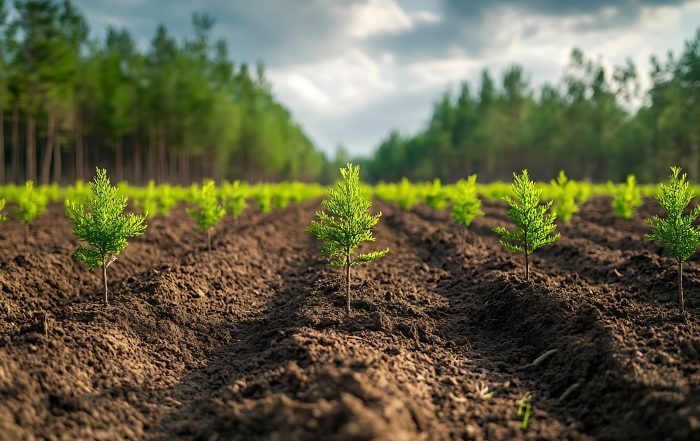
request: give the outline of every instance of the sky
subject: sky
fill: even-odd
[[[477,87],[481,69],[488,68],[497,77],[512,63],[522,65],[531,84],[558,83],[574,46],[608,66],[620,65],[630,57],[646,78],[652,53],[664,58],[667,51],[681,52],[684,41],[692,37],[700,26],[700,0],[268,0],[75,0],[89,21],[94,36],[102,36],[108,26],[128,28],[141,47],[147,47],[159,22],[180,39],[192,34],[191,17],[194,11],[210,13],[216,20],[213,37],[225,39],[236,63],[262,61],[276,97],[288,107],[318,147],[331,155],[340,143],[353,155],[369,155],[392,129],[408,134],[421,130],[431,113],[433,104],[446,91],[455,92],[463,80]]]

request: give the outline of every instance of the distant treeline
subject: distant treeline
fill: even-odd
[[[450,182],[477,172],[481,182],[499,179],[510,180],[513,171],[528,168],[536,179],[549,180],[562,168],[571,178],[595,181],[613,180],[622,181],[628,173],[635,173],[640,181],[655,182],[669,173],[668,165],[681,165],[696,180],[700,179],[700,29],[694,39],[687,41],[681,55],[677,57],[670,53],[664,61],[653,57],[647,93],[641,94],[638,70],[631,61],[611,71],[606,70],[600,63],[587,58],[580,50],[574,50],[561,82],[556,85],[547,84],[536,90],[530,87],[521,67],[515,65],[504,72],[499,86],[488,71],[484,71],[476,94],[465,82],[455,98],[446,93],[436,104],[426,128],[415,135],[405,135],[393,132],[384,140],[371,158],[363,161],[363,173],[371,180],[395,181],[405,177],[414,180],[440,179]]]
[[[91,177],[96,165],[109,168],[114,179],[140,183],[152,177],[158,182],[187,183],[206,177],[247,179],[252,181],[289,179],[316,180],[328,173],[326,160],[283,106],[273,97],[261,64],[252,71],[246,64],[235,65],[229,58],[224,40],[212,42],[209,35],[214,21],[207,15],[193,15],[194,35],[183,41],[176,41],[163,26],[158,27],[148,49],[140,52],[127,30],[109,28],[103,41],[91,40],[85,19],[69,1],[47,0],[17,0],[12,7],[0,0],[0,184],[31,179],[43,183]]]

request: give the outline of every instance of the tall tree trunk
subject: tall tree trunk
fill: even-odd
[[[149,179],[156,179],[156,160],[157,155],[156,152],[157,148],[156,144],[156,131],[152,124],[149,124],[148,131],[148,167],[147,165]]]
[[[166,143],[164,123],[160,122],[158,128],[158,144],[157,167],[157,171],[158,181],[162,183],[166,178],[165,174],[166,160]]]
[[[12,116],[12,158],[11,177],[11,181],[15,183],[19,183],[20,177],[19,178],[20,158],[20,135],[19,112],[19,106],[15,105]]]
[[[41,172],[41,184],[48,184],[50,179],[50,171],[54,147],[55,125],[55,119],[53,111],[50,109],[47,119],[47,132],[46,145],[43,154]]]
[[[5,161],[5,154],[4,131],[4,108],[2,104],[2,97],[0,94],[0,186],[5,184],[6,177],[5,170],[6,172]]]
[[[123,135],[119,135],[116,139],[115,144],[115,178],[116,182],[120,182],[124,179],[123,158]]]
[[[34,117],[31,112],[27,114],[27,125],[26,129],[27,133],[26,148],[26,180],[36,181],[36,122]]]
[[[56,135],[54,142],[54,183],[60,184],[62,180],[62,167],[61,148],[60,139]]]
[[[75,137],[75,176],[76,180],[84,180],[84,148],[82,128],[82,118],[79,106],[76,114]]]

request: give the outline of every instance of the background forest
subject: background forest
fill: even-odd
[[[45,183],[86,179],[96,165],[109,168],[115,179],[141,184],[149,180],[185,184],[207,177],[256,181],[298,180],[328,182],[347,158],[341,149],[335,159],[327,159],[273,94],[262,63],[254,67],[231,60],[226,42],[210,38],[214,20],[206,14],[194,14],[192,36],[179,42],[162,26],[157,28],[148,48],[139,50],[128,30],[110,28],[102,40],[91,38],[86,20],[68,0],[18,0],[11,4],[0,0],[0,184],[30,180]],[[652,72],[642,73],[631,63],[611,69],[575,49],[560,82],[533,88],[523,67],[514,65],[497,78],[485,70],[478,85],[463,84],[456,94],[447,93],[437,101],[426,127],[416,134],[390,133],[371,157],[358,159],[363,166],[363,178],[374,181],[441,179],[447,183],[477,172],[481,181],[510,178],[512,170],[528,167],[536,179],[550,179],[562,168],[573,178],[596,181],[619,180],[634,172],[642,182],[666,176],[668,164],[677,164],[700,177],[700,30],[680,54],[652,60]]]

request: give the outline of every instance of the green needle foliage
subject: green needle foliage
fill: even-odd
[[[236,181],[231,184],[226,186],[224,193],[223,206],[227,214],[236,219],[244,212],[247,206],[247,190],[242,186],[240,181]]]
[[[215,182],[211,180],[206,180],[198,191],[194,194],[194,201],[196,208],[187,209],[187,214],[195,219],[198,227],[202,232],[206,232],[207,236],[207,245],[208,251],[211,251],[211,232],[214,227],[218,225],[225,214],[225,211],[218,201]]]
[[[477,197],[476,184],[477,174],[469,176],[467,180],[461,180],[457,182],[453,191],[452,200],[452,215],[454,220],[459,224],[463,226],[463,240],[466,240],[466,228],[470,225],[474,218],[484,214],[481,208],[481,200]]]
[[[502,198],[509,206],[507,214],[515,222],[515,227],[511,230],[501,227],[496,227],[492,230],[501,237],[501,245],[506,249],[515,253],[523,253],[525,257],[526,280],[529,280],[529,270],[528,255],[540,247],[553,243],[559,238],[559,233],[553,233],[556,228],[556,213],[546,214],[552,204],[552,200],[545,204],[540,204],[541,192],[529,178],[527,170],[523,170],[521,175],[514,174],[514,181],[510,188],[516,199],[507,196]]]
[[[553,211],[560,220],[565,223],[569,223],[574,214],[580,210],[576,202],[576,197],[578,193],[576,183],[568,179],[563,169],[559,174],[556,181],[552,179],[551,184],[553,188],[555,197],[554,198]]]
[[[636,210],[642,203],[642,198],[640,189],[636,185],[636,180],[634,175],[631,174],[627,176],[626,183],[618,186],[615,192],[614,198],[612,202],[612,207],[616,214],[620,217],[628,220],[634,217]]]
[[[445,210],[447,203],[447,196],[445,190],[442,185],[440,179],[434,179],[432,183],[433,184],[429,184],[426,190],[425,199],[426,204],[433,210]]]
[[[694,255],[700,243],[700,229],[692,225],[700,214],[700,206],[695,206],[687,215],[683,214],[686,208],[694,197],[694,193],[689,187],[685,174],[680,175],[681,168],[671,167],[672,172],[666,185],[662,183],[656,197],[659,204],[667,213],[666,219],[655,215],[646,221],[653,231],[645,236],[650,239],[662,242],[666,251],[676,259],[678,273],[678,306],[682,312],[684,308],[684,303],[682,279],[683,262]]]
[[[91,194],[87,201],[87,212],[82,203],[66,201],[66,215],[73,225],[73,234],[88,243],[88,246],[79,246],[73,254],[76,259],[85,263],[91,271],[100,267],[102,271],[104,292],[104,303],[108,304],[107,268],[111,265],[120,253],[128,244],[127,239],[141,235],[146,231],[147,226],[145,217],[131,213],[127,214],[123,213],[127,205],[127,198],[119,194],[117,188],[111,185],[105,169],[97,168],[95,177],[89,184]]]
[[[380,251],[376,251],[365,254],[354,255],[356,249],[365,241],[375,241],[371,230],[378,222],[381,216],[381,212],[371,216],[368,211],[372,204],[360,187],[359,173],[361,168],[348,163],[345,168],[340,169],[342,180],[338,182],[337,186],[328,190],[327,198],[322,201],[322,206],[328,211],[318,211],[315,218],[305,230],[310,234],[324,242],[320,249],[321,258],[327,259],[330,267],[344,267],[346,274],[346,295],[347,299],[346,310],[350,314],[350,270],[351,266],[375,261],[383,257],[389,252],[388,248]]]
[[[35,189],[32,181],[27,181],[24,188],[20,193],[17,202],[17,207],[15,210],[15,216],[25,224],[25,236],[24,238],[25,246],[28,242],[30,222],[45,212],[47,203],[47,197],[40,191]]]
[[[7,220],[7,216],[3,213],[6,203],[5,199],[0,199],[0,222],[3,222]]]

